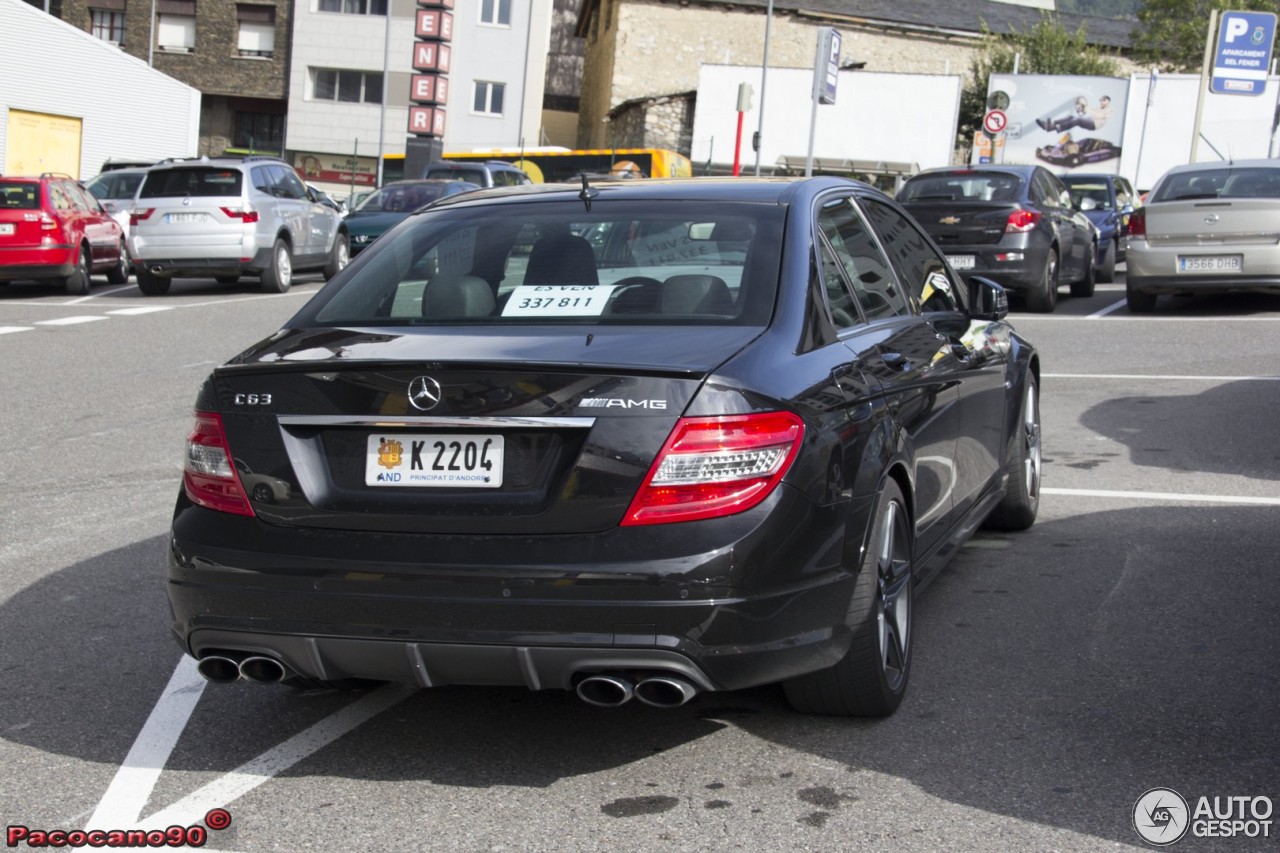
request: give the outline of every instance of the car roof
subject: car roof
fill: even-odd
[[[933,168],[921,171],[907,180],[913,180],[918,177],[942,174],[984,173],[988,172],[999,173],[1012,173],[1027,176],[1032,174],[1042,167],[1032,164],[975,164],[971,165],[959,165]]]
[[[1184,164],[1170,168],[1166,174],[1170,174],[1235,168],[1280,168],[1280,160],[1266,159],[1251,159],[1249,160],[1221,161],[1212,161]]]
[[[745,178],[713,177],[606,181],[595,184],[589,182],[592,203],[607,203],[610,199],[678,202],[696,200],[759,203],[790,204],[803,195],[812,195],[828,188],[846,188],[851,191],[886,198],[885,194],[866,184],[846,178],[819,176],[808,178],[782,177]],[[490,188],[450,197],[432,205],[436,209],[448,205],[476,205],[496,203],[519,203],[531,201],[573,201],[583,203],[581,183],[564,182]]]

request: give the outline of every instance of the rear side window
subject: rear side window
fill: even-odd
[[[318,325],[428,325],[466,323],[502,325],[550,324],[763,325],[769,321],[777,288],[784,209],[770,205],[634,202],[594,205],[589,212],[577,201],[493,206],[416,214],[365,252],[340,289],[323,293],[298,317],[301,322]]]
[[[40,185],[35,182],[6,182],[0,184],[0,208],[9,209],[37,210],[41,208],[40,195]]]
[[[872,321],[909,313],[909,304],[892,268],[876,243],[869,229],[848,198],[824,206],[818,217],[818,224],[831,247],[865,319]],[[834,296],[832,283],[827,281],[828,297]]]
[[[878,200],[863,198],[862,204],[867,215],[897,264],[912,295],[924,312],[964,310],[964,290],[957,279],[950,274],[944,261],[916,224],[894,208]]]
[[[239,197],[242,190],[242,175],[239,169],[200,167],[180,167],[178,168],[153,170],[147,174],[139,194],[140,198],[182,197],[187,196],[210,197]]]
[[[127,174],[115,173],[109,173],[95,179],[87,185],[87,189],[98,199],[117,200],[132,199],[142,181],[143,175],[131,173]]]

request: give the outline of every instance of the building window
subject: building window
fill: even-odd
[[[234,123],[232,147],[255,153],[283,153],[283,146],[285,117],[281,115],[236,111],[234,115]]]
[[[119,46],[123,44],[125,17],[123,12],[100,9],[91,9],[91,34],[100,39]]]
[[[329,100],[346,103],[366,103],[377,104],[382,102],[383,76],[380,72],[366,72],[330,69],[315,69],[314,74],[313,98],[317,100]]]
[[[157,0],[158,22],[156,36],[157,46],[160,50],[187,53],[193,52],[195,46],[196,8],[195,0]]]
[[[477,81],[475,84],[473,104],[473,112],[481,114],[499,116],[503,115],[503,103],[505,84],[499,83]]]
[[[511,0],[481,0],[480,9],[480,23],[492,25],[511,26]]]
[[[275,21],[275,7],[262,5],[237,4],[238,36],[238,56],[272,58],[274,51]]]
[[[318,11],[351,14],[363,14],[385,16],[387,12],[387,0],[318,0]]]

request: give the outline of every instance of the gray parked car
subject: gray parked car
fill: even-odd
[[[1126,291],[1128,309],[1138,314],[1153,311],[1159,293],[1198,294],[1236,290],[1257,290],[1280,292],[1280,248],[1275,235],[1280,228],[1280,162],[1273,160],[1243,160],[1232,163],[1208,162],[1173,167],[1156,182],[1144,206],[1135,210],[1129,219]]]
[[[428,164],[423,173],[422,178],[466,181],[483,188],[526,185],[533,183],[527,174],[510,163],[504,161],[492,160],[481,162],[442,160]]]
[[[150,296],[167,292],[174,277],[212,277],[222,283],[234,283],[243,275],[259,276],[263,290],[282,293],[290,287],[294,270],[321,269],[327,279],[338,273],[350,260],[346,227],[340,214],[309,191],[293,168],[282,160],[266,157],[238,159],[202,159],[167,162],[150,169],[139,188],[130,217],[128,244],[141,290]]]

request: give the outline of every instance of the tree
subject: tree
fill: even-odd
[[[1089,44],[1084,24],[1074,33],[1068,33],[1056,17],[1046,13],[1041,15],[1041,21],[1026,32],[1019,32],[1012,28],[1009,34],[995,35],[983,24],[985,42],[972,62],[968,81],[961,95],[958,144],[963,148],[969,147],[985,113],[989,78],[992,73],[1012,73],[1017,56],[1019,73],[1095,76],[1118,76],[1121,67],[1115,57]]]
[[[1146,0],[1137,14],[1139,24],[1132,33],[1133,57],[1140,62],[1158,67],[1164,71],[1200,72],[1209,18],[1211,10],[1256,11],[1278,12],[1280,5],[1276,0]]]

